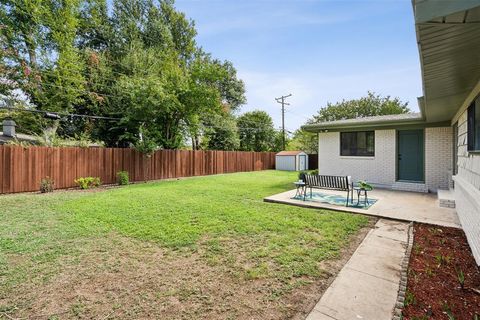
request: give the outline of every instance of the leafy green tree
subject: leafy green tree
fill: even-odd
[[[201,145],[202,149],[217,150],[224,150],[233,151],[238,149],[240,145],[237,123],[231,115],[227,114],[224,115],[216,114],[203,123],[204,131]]]
[[[196,32],[193,21],[175,9],[173,0],[152,1],[148,0],[83,0],[43,1],[5,0],[0,3],[0,48],[0,69],[6,80],[0,82],[0,95],[10,97],[17,90],[25,93],[32,107],[43,110],[120,118],[120,121],[100,121],[83,118],[72,118],[67,121],[48,121],[54,132],[66,137],[89,136],[93,140],[102,140],[109,146],[135,146],[145,152],[151,152],[158,148],[180,148],[190,136],[194,149],[205,147],[232,149],[236,147],[235,127],[231,117],[245,101],[245,90],[243,82],[237,78],[236,70],[230,62],[214,59],[197,45],[195,40]],[[211,124],[218,119],[228,130],[214,128]],[[221,135],[230,137],[222,147],[219,141]]]
[[[184,70],[177,64],[175,56],[166,55],[153,49],[141,50],[133,49],[124,60],[124,65],[130,66],[130,75],[120,75],[115,86],[116,91],[113,99],[118,109],[123,110],[120,125],[129,131],[118,138],[136,145],[138,141],[144,147],[145,141],[149,141],[148,145],[155,146],[151,149],[161,148],[176,149],[182,144],[183,135],[182,122],[185,118],[187,111],[184,104],[179,100],[178,92],[186,91],[188,86],[187,79]],[[147,64],[150,69],[149,75],[143,74]]]
[[[116,89],[111,93],[115,98],[107,99],[122,119],[118,126],[105,126],[100,134],[107,137],[114,135],[108,144],[126,145],[139,143],[144,147],[149,140],[148,146],[159,148],[177,148],[183,144],[187,135],[191,137],[193,150],[200,148],[203,131],[212,136],[212,129],[205,130],[204,123],[217,116],[225,114],[225,109],[234,110],[244,102],[244,84],[236,78],[236,72],[231,63],[218,61],[196,47],[195,38],[196,32],[191,21],[174,9],[172,1],[161,1],[159,7],[150,1],[117,0],[114,4],[112,23],[112,29],[116,31],[111,44],[107,45],[112,72],[117,81],[109,86]],[[147,99],[145,87],[148,83],[152,83]]]
[[[81,102],[81,93],[83,89],[82,61],[78,50],[75,45],[76,33],[79,23],[79,0],[66,0],[61,2],[45,1],[35,1],[5,0],[0,5],[0,18],[2,23],[1,34],[1,45],[3,52],[0,67],[5,70],[8,80],[8,88],[3,87],[1,94],[8,94],[9,90],[22,90],[34,105],[44,110],[55,111],[72,111],[75,104]]]
[[[15,121],[18,131],[22,133],[33,135],[40,135],[47,123],[47,122],[40,114],[27,112],[16,111],[5,109],[0,109],[0,124],[7,119],[11,119]],[[7,107],[6,103],[12,103],[12,105],[8,105],[8,107],[13,107],[17,109],[26,109],[29,107],[20,101],[11,100],[8,98],[0,97],[1,102],[3,98],[5,102],[6,101],[5,105],[0,102],[0,108]]]
[[[361,117],[407,113],[411,111],[408,107],[408,103],[402,101],[398,98],[392,98],[389,96],[384,97],[369,91],[366,96],[358,99],[345,100],[335,103],[327,103],[327,106],[319,110],[308,123],[313,123],[346,119]]]
[[[223,125],[227,126],[230,133],[236,132],[231,124],[231,114],[238,110],[241,105],[245,103],[245,89],[243,81],[238,79],[235,70],[229,61],[221,61],[216,59],[212,59],[211,56],[200,51],[196,56],[190,68],[191,72],[190,89],[186,97],[186,104],[192,111],[191,116],[186,118],[187,123],[192,141],[192,148],[195,149],[208,147],[208,143],[203,143],[202,140],[207,138],[211,140],[212,135],[215,136],[215,130],[219,130],[218,136],[226,135]],[[222,127],[218,125],[212,126],[215,121],[221,121]],[[232,141],[226,142],[231,150]],[[207,133],[210,137],[202,137],[202,133]],[[218,149],[220,145],[216,144],[214,149]]]
[[[272,118],[265,111],[255,110],[256,111],[247,112],[238,117],[237,124],[239,130],[240,144],[240,150],[245,151],[273,151],[275,148],[275,143],[277,134],[274,128]]]
[[[301,150],[307,152],[305,153],[314,154],[318,153],[318,135],[315,133],[308,132],[301,129],[297,129],[294,133],[287,146],[287,150]]]
[[[275,131],[273,142],[273,144],[270,151],[277,152],[284,150],[283,145],[283,132],[281,128],[279,128],[279,129]],[[288,132],[285,132],[285,146],[287,147],[289,143],[290,140]]]

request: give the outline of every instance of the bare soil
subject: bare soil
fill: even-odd
[[[407,291],[403,319],[408,320],[422,319],[471,320],[480,319],[480,271],[472,255],[463,231],[459,229],[435,226],[424,224],[415,224],[414,231],[414,243],[409,266]]]
[[[353,236],[349,246],[342,251],[338,259],[330,260],[319,265],[324,271],[321,278],[279,279],[264,278],[246,279],[238,269],[244,267],[241,254],[235,255],[235,261],[215,263],[207,259],[201,245],[195,250],[174,250],[162,248],[155,244],[110,233],[108,238],[97,239],[81,246],[85,248],[81,255],[74,258],[67,256],[59,260],[58,270],[36,283],[24,283],[8,296],[0,298],[0,305],[15,307],[0,309],[0,319],[187,319],[304,319],[373,225],[373,218],[370,225]],[[232,250],[237,247],[238,252],[248,252],[248,238],[232,243]],[[23,263],[18,260],[18,267]]]

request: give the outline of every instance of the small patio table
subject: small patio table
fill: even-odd
[[[354,187],[354,191],[355,189],[357,192],[357,207],[360,203],[360,199],[363,194],[364,199],[363,204],[364,202],[364,206],[368,204],[368,205],[370,204],[368,200],[368,191],[372,191],[371,190],[370,188],[358,187]]]
[[[307,190],[306,185],[306,183],[302,181],[298,181],[294,182],[294,184],[296,187],[296,192],[295,197],[303,197],[305,194]]]

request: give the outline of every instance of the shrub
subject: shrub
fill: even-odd
[[[43,193],[53,192],[54,188],[54,180],[51,178],[47,176],[41,180],[40,187],[40,192]]]
[[[82,189],[88,189],[97,187],[101,185],[101,183],[100,178],[96,177],[82,177],[75,180],[73,181]]]
[[[119,171],[118,173],[117,171],[118,183],[120,185],[128,185],[129,183],[129,175],[128,171]]]
[[[318,169],[314,170],[308,170],[300,171],[298,177],[301,180],[305,180],[304,177],[306,175],[318,175]]]

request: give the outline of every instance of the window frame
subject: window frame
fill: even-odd
[[[467,152],[478,153],[480,152],[480,129],[478,133],[477,130],[480,126],[480,96],[473,100],[469,107],[467,109]]]
[[[362,131],[350,131],[340,132],[340,139],[339,144],[340,150],[339,150],[341,158],[342,157],[352,157],[367,158],[371,158],[375,157],[375,130],[366,130]],[[359,151],[357,140],[358,142],[358,134],[360,134],[361,133],[365,133],[365,138],[367,139],[366,146],[366,150],[368,150],[368,136],[369,132],[372,135],[373,139],[373,150],[371,153],[365,154],[358,154],[358,149]],[[347,134],[355,134],[355,142],[357,145],[355,149],[355,154],[353,154],[352,150],[350,150],[349,154],[344,154],[342,146],[343,137]]]

